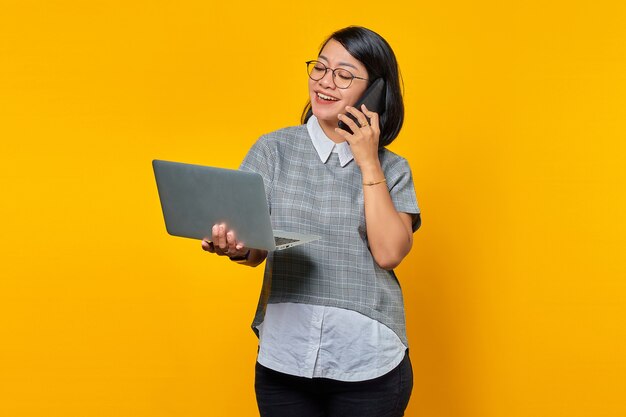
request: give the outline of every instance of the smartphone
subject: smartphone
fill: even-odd
[[[377,113],[380,115],[384,110],[384,105],[383,101],[385,90],[385,84],[383,78],[379,78],[372,83],[353,107],[354,107],[361,111],[361,105],[364,104],[369,110]],[[353,133],[349,127],[343,122],[339,120],[338,127],[348,132]],[[359,123],[355,116],[349,113],[345,114],[354,121],[358,126]],[[369,123],[370,123],[370,119],[366,117]]]

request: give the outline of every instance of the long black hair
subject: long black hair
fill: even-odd
[[[331,39],[340,43],[352,56],[363,64],[368,72],[368,85],[378,78],[384,78],[386,89],[384,100],[384,110],[379,114],[380,128],[381,132],[379,140],[379,147],[387,146],[397,137],[403,124],[404,116],[404,107],[402,95],[401,77],[395,54],[386,40],[372,30],[358,26],[349,26],[333,33],[325,40],[320,48],[319,54]],[[312,114],[310,99],[304,108],[301,118],[302,123],[306,123]]]

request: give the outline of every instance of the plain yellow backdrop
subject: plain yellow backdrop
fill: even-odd
[[[626,247],[625,232],[626,8],[623,1],[542,1],[506,2],[491,0],[308,2],[123,1],[1,0],[0,11],[0,416],[257,416],[252,382],[257,339],[249,328],[261,283],[261,269],[245,268],[205,254],[197,241],[171,237],[165,233],[150,162],[157,158],[235,168],[259,134],[297,123],[308,92],[304,61],[314,58],[322,40],[335,29],[355,23],[382,33],[396,51],[405,81],[406,125],[391,149],[409,159],[424,220],[412,252],[397,271],[404,288],[415,383],[407,417],[616,417],[626,415]]]

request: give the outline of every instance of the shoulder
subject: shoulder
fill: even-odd
[[[410,173],[410,168],[407,159],[391,151],[386,148],[384,148],[379,151],[379,159],[384,172],[387,174],[392,174],[394,173],[399,174],[406,173]]]
[[[253,144],[249,150],[246,159],[255,158],[262,158],[275,160],[287,157],[295,152],[300,152],[305,149],[306,145],[310,140],[306,125],[299,125],[284,128],[261,135]]]
[[[306,125],[300,125],[283,128],[272,132],[263,134],[254,144],[251,149],[251,152],[257,152],[270,153],[280,157],[288,155],[294,152],[300,152],[305,149],[310,142],[310,139]]]
[[[269,145],[273,145],[278,146],[283,143],[287,141],[292,141],[295,139],[301,139],[308,138],[308,133],[306,125],[299,125],[297,126],[293,126],[287,127],[271,132],[264,134],[259,138],[259,142],[263,142]]]

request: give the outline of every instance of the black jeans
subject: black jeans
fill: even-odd
[[[387,374],[371,380],[355,382],[345,382],[322,378],[307,378],[288,375],[266,368],[257,362],[255,384],[257,401],[261,417],[398,417],[403,416],[411,394],[413,383],[413,375],[408,350],[401,363]]]

